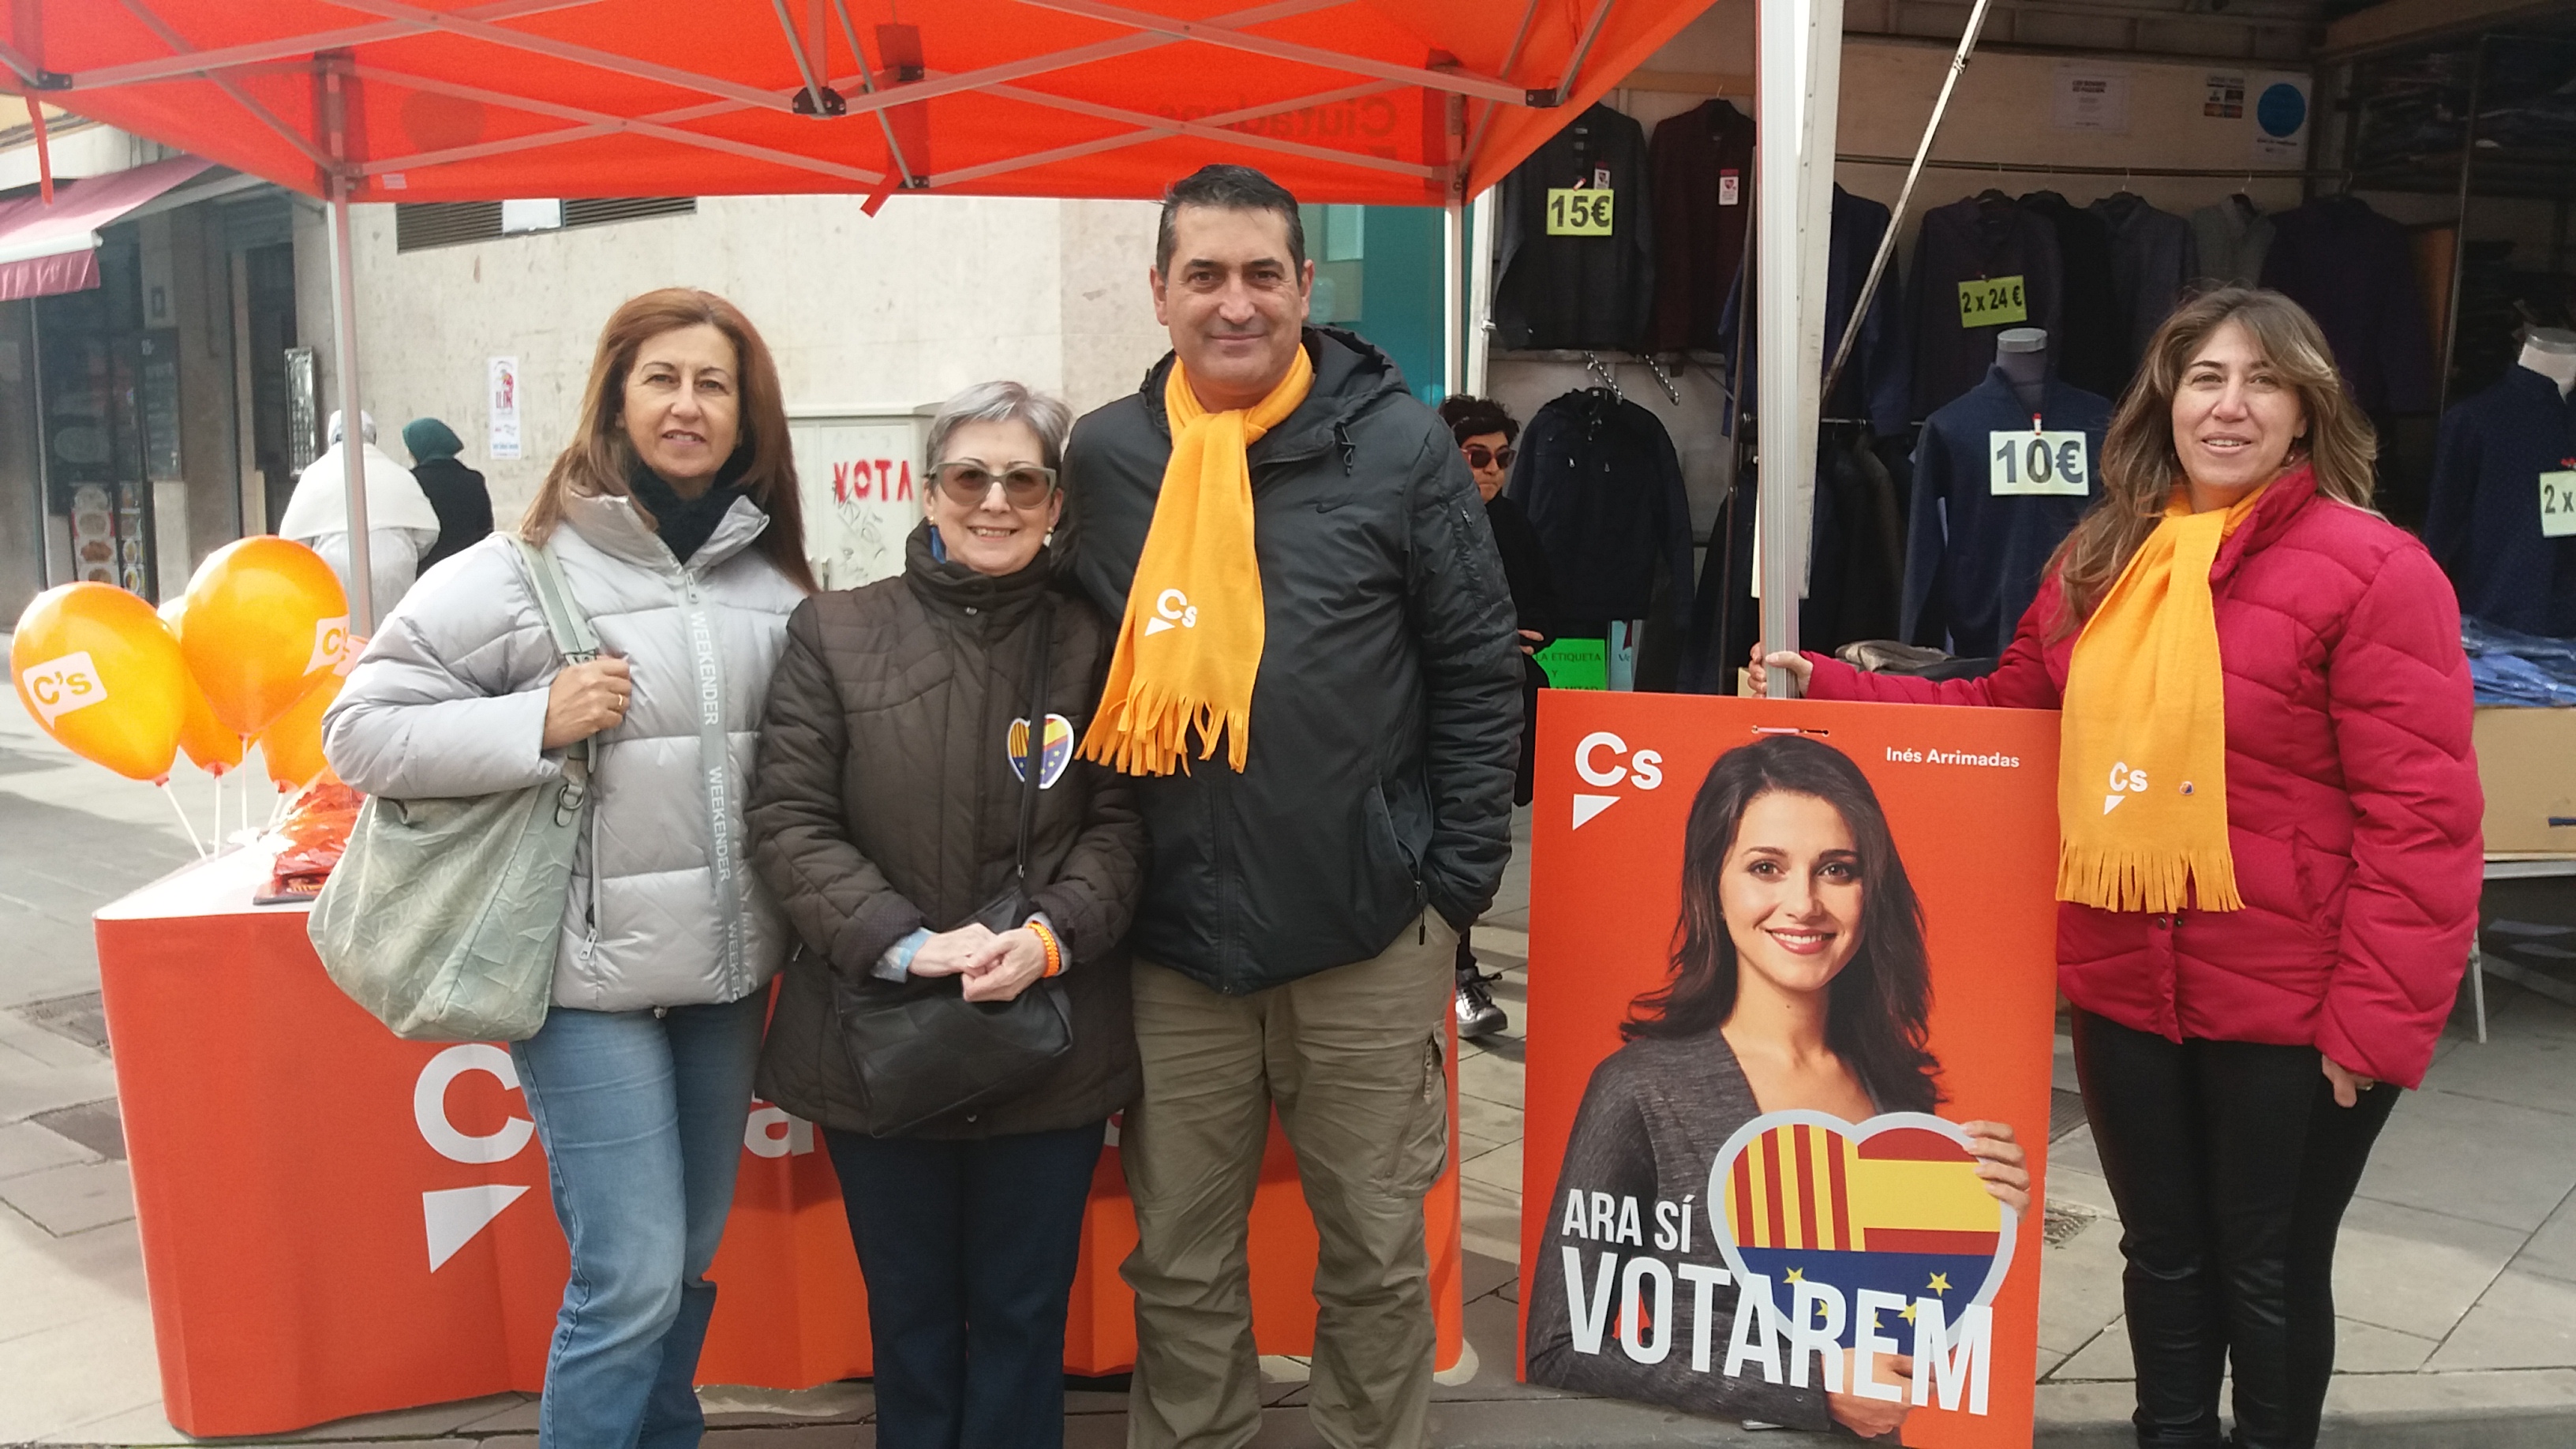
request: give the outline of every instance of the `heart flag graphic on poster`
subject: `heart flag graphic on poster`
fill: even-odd
[[[1731,1136],[1712,1163],[1706,1200],[1720,1252],[1740,1284],[1757,1275],[1767,1280],[1780,1323],[1792,1322],[1798,1282],[1831,1285],[1849,1306],[1864,1289],[1906,1300],[1937,1299],[1952,1325],[1966,1306],[1991,1303],[2011,1265],[2017,1216],[1987,1191],[1960,1127],[1927,1113],[1886,1113],[1856,1125],[1822,1112],[1795,1110],[1758,1115]],[[1896,1323],[1883,1318],[1874,1328],[1912,1354],[1915,1316],[1910,1307]],[[1838,1343],[1853,1347],[1859,1315],[1846,1311]]]
[[[1074,731],[1066,717],[1051,713],[1045,717],[1045,728],[1039,785],[1041,789],[1050,788],[1059,780],[1071,760],[1075,743]],[[1008,731],[1007,753],[1016,778],[1026,781],[1025,763],[1030,753],[1028,721],[1021,718],[1013,720]]]

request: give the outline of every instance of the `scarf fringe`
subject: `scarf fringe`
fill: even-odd
[[[2055,899],[2111,911],[2165,913],[2184,910],[2233,911],[2244,908],[2233,873],[2232,854],[2223,843],[2215,849],[2150,849],[2137,846],[2091,846],[2062,842]]]
[[[1077,751],[1082,758],[1106,765],[1123,774],[1165,776],[1188,770],[1187,750],[1193,731],[1202,743],[1199,759],[1213,758],[1221,742],[1228,751],[1228,762],[1239,775],[1248,759],[1248,708],[1222,709],[1210,701],[1186,699],[1155,681],[1135,680],[1124,701],[1100,711]]]

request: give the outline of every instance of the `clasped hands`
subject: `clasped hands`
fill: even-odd
[[[997,934],[979,922],[933,935],[917,949],[906,970],[915,977],[961,976],[963,996],[969,1002],[1013,1000],[1045,972],[1045,950],[1036,933],[1025,925]]]

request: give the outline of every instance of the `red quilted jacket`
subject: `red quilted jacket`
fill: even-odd
[[[2151,915],[2061,904],[2058,937],[2061,988],[2077,1007],[2164,1037],[2314,1045],[2349,1069],[2409,1087],[2419,1084],[2464,972],[2480,891],[2482,797],[2471,748],[2471,690],[2453,589],[2418,540],[2373,514],[2319,496],[2305,467],[2277,481],[2219,553],[2210,573],[2224,675],[2229,837],[2244,910]],[[2058,709],[2074,638],[2049,639],[2060,592],[2052,577],[2025,615],[1996,672],[1980,679],[1938,682],[1862,671],[1816,655],[1812,697]]]

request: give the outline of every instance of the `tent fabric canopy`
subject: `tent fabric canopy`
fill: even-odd
[[[343,177],[350,200],[375,202],[684,194],[836,192],[1151,198],[1195,166],[1220,159],[1258,166],[1309,202],[1439,205],[1486,189],[1705,9],[1710,0],[1074,0],[264,0],[13,0],[0,59],[53,104],[311,194]]]

